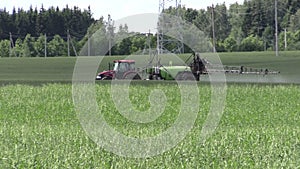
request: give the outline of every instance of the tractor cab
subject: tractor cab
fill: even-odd
[[[113,70],[117,72],[126,72],[132,70],[136,69],[135,68],[135,61],[133,60],[115,60],[114,62],[113,60],[114,66]]]
[[[134,71],[135,69],[135,61],[133,60],[116,60],[112,63],[114,64],[113,69],[113,70],[115,73],[115,78],[120,79],[122,79],[125,73],[130,71]]]
[[[111,62],[109,65],[109,70],[98,73],[96,80],[103,80],[120,79],[124,79],[124,76],[128,74],[128,72],[132,72],[135,71],[135,61],[133,60],[114,60],[112,64]]]

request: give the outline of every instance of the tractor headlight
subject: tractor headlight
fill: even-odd
[[[96,78],[96,80],[101,80],[102,78],[102,76],[101,75],[97,75]]]

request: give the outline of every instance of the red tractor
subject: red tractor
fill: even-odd
[[[113,68],[111,71],[111,65],[109,65],[109,70],[98,73],[96,80],[103,80],[122,79],[141,79],[141,78],[138,74],[135,67],[135,61],[133,60],[116,60],[114,61],[113,62]]]
[[[162,66],[159,62],[154,64],[157,66],[149,66],[150,64],[143,68],[135,68],[135,60],[114,60],[113,65],[109,63],[109,70],[104,71],[97,74],[96,80],[107,80],[118,79],[139,80],[143,79],[152,80],[195,80],[195,78],[198,82],[200,78],[200,74],[205,74],[206,72],[205,66],[203,61],[197,54],[197,57],[194,57],[193,63],[189,66]]]

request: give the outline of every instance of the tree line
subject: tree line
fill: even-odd
[[[72,9],[67,6],[61,10],[57,7],[50,7],[49,9],[45,9],[42,4],[41,8],[33,8],[32,6],[26,11],[21,8],[14,8],[10,14],[5,8],[0,10],[0,56],[44,56],[44,51],[45,41],[46,39],[47,52],[47,56],[57,56],[66,55],[68,35],[72,35],[72,44],[78,47],[78,43],[85,35],[89,26],[95,21],[91,12],[90,7],[82,11],[81,9],[75,6]],[[71,55],[75,55],[74,49],[70,51]]]
[[[207,35],[212,38],[214,31],[215,36],[216,48],[217,52],[228,51],[255,51],[274,50],[275,46],[275,10],[277,7],[278,33],[280,50],[300,50],[300,0],[279,0],[276,8],[274,0],[245,0],[243,4],[237,4],[239,3],[231,4],[228,9],[225,3],[207,7],[207,9],[200,9],[200,10],[188,8],[182,8],[178,10],[182,18],[194,24]],[[164,12],[169,13],[175,13],[176,9],[171,7]],[[213,24],[214,30],[212,27]]]
[[[107,21],[102,17],[98,19],[93,18],[90,8],[82,10],[76,6],[72,8],[66,7],[62,9],[51,7],[46,10],[42,5],[40,9],[31,7],[26,11],[21,8],[14,9],[9,13],[5,8],[0,10],[0,57],[13,56],[44,56],[46,51],[47,56],[65,56],[70,55],[75,56],[84,46],[91,35],[99,29],[102,29],[103,33],[108,34],[112,37],[116,37],[122,34],[131,34],[126,25],[119,25],[118,32],[115,32],[115,28],[111,28]],[[227,7],[225,3],[207,7],[206,9],[197,9],[182,7],[177,9],[170,7],[162,12],[172,14],[179,13],[183,19],[194,24],[215,42],[217,52],[230,51],[255,51],[274,50],[275,46],[275,3],[271,0],[264,1],[260,0],[245,0],[243,4],[236,3]],[[281,50],[300,50],[300,0],[281,0],[277,3],[279,48]],[[113,42],[113,47],[110,53],[113,55],[126,55],[141,51],[147,48],[156,46],[156,34],[144,34],[138,33],[119,42]],[[184,51],[191,52],[186,45]]]
[[[83,10],[75,6],[73,8],[69,8],[68,5],[60,11],[59,7],[50,7],[49,9],[45,9],[42,4],[41,9],[30,7],[28,11],[23,10],[22,8],[14,8],[10,14],[5,8],[0,11],[0,39],[8,39],[11,32],[14,36],[14,40],[19,37],[24,39],[27,34],[29,34],[34,37],[37,37],[41,34],[45,34],[45,33],[49,36],[53,36],[58,35],[62,37],[67,35],[67,30],[76,37],[80,40],[86,33],[87,29],[95,20],[92,16],[90,8]]]

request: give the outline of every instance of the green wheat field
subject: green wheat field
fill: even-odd
[[[275,58],[273,53],[229,53],[219,54],[224,64],[233,65],[247,65],[255,67],[266,67],[282,72],[279,76],[263,83],[259,81],[247,82],[236,82],[232,81],[227,84],[227,92],[225,108],[220,122],[214,133],[204,141],[199,139],[201,130],[209,112],[211,106],[211,87],[209,83],[199,82],[200,109],[193,128],[184,139],[174,148],[160,155],[147,158],[135,158],[121,157],[105,150],[97,145],[85,132],[80,124],[73,102],[71,79],[76,58],[0,58],[0,168],[300,168],[300,103],[299,76],[300,52],[281,53],[281,57]],[[178,115],[181,103],[179,87],[176,82],[157,82],[141,81],[133,82],[130,86],[130,99],[135,109],[144,111],[150,108],[149,97],[151,91],[158,89],[165,92],[167,100],[164,113],[155,121],[145,124],[136,123],[126,119],[118,112],[110,95],[111,84],[108,80],[95,83],[96,99],[101,113],[109,125],[122,134],[132,137],[141,137],[154,136],[172,126]],[[99,71],[107,69],[107,62],[122,57],[104,58],[100,66]]]

